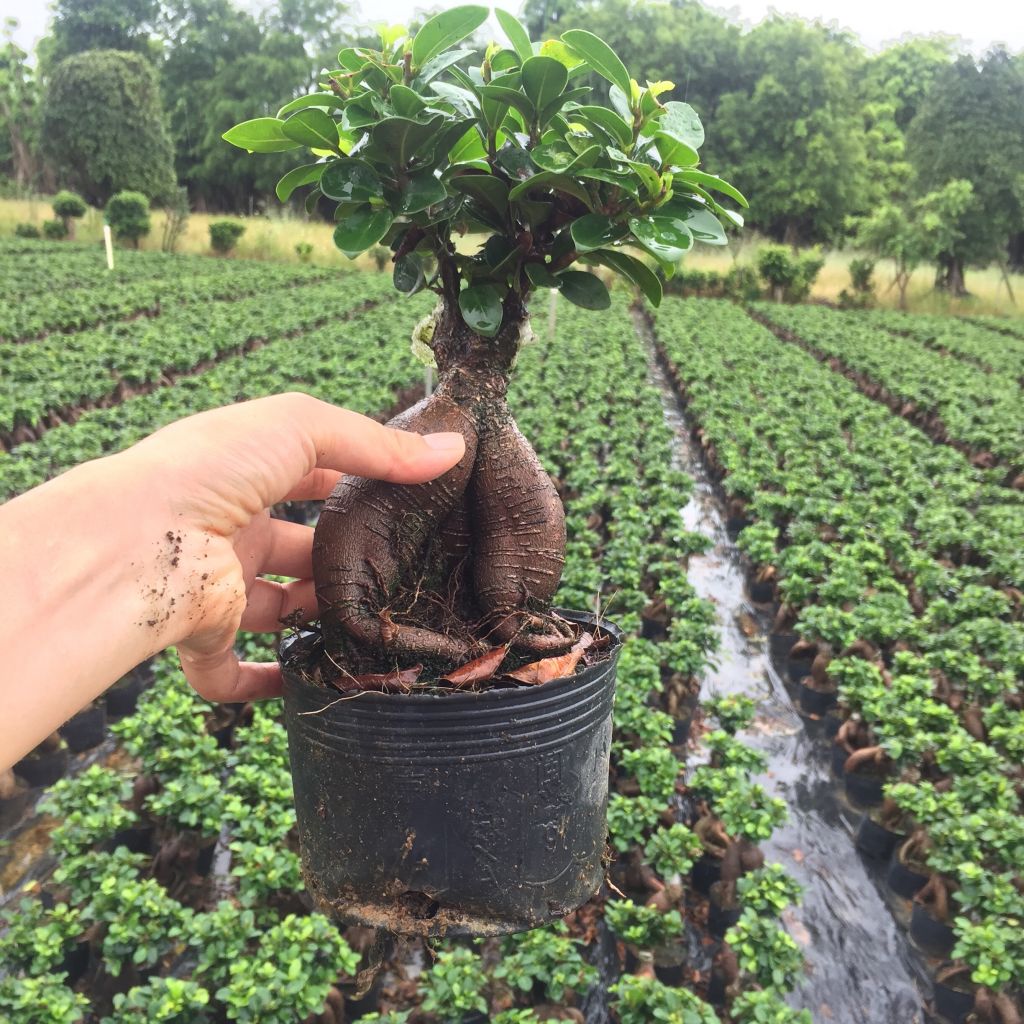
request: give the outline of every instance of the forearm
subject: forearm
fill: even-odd
[[[0,700],[0,766],[9,766],[131,668],[171,642],[172,623],[158,570],[160,560],[170,561],[173,546],[164,536],[161,550],[159,499],[152,493],[152,483],[134,472],[131,452],[82,465],[0,507],[0,561],[4,574],[4,608],[0,620]]]

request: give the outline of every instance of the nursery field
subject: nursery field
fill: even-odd
[[[279,705],[210,706],[185,685],[171,653],[140,667],[2,779],[0,809],[0,1020],[23,1024],[162,1022],[520,1024],[558,1020],[600,1024],[855,1024],[982,1021],[1019,1024],[1024,963],[1024,330],[1010,322],[672,298],[642,313],[621,290],[601,315],[560,304],[550,338],[545,296],[510,390],[510,405],[555,482],[566,508],[569,556],[557,604],[605,614],[625,631],[613,719],[608,878],[597,897],[558,926],[487,940],[413,941],[335,925],[314,910],[301,880],[285,731]],[[110,276],[93,248],[0,242],[0,499],[8,498],[79,462],[121,449],[170,420],[225,403],[296,388],[373,415],[389,415],[422,395],[423,367],[410,355],[409,330],[431,307],[427,297],[396,301],[388,275],[125,252]],[[807,739],[808,757],[830,764],[831,840],[865,861],[875,919],[845,921],[839,931],[815,917],[844,883],[829,873],[841,851],[779,843],[788,815],[810,813],[799,790],[777,781],[802,767],[777,763],[761,742],[781,704]],[[680,455],[680,429],[698,454],[729,537],[686,528],[695,487]],[[910,996],[883,1006],[884,979],[863,976],[865,949],[882,928],[892,929]],[[766,666],[761,677],[705,691],[733,622]],[[737,556],[748,587],[735,607],[699,596],[692,569]],[[273,658],[273,637],[245,636],[248,658]],[[296,519],[316,514],[304,504],[280,509]]]

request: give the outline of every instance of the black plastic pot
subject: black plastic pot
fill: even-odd
[[[65,983],[70,986],[76,984],[84,975],[89,967],[90,959],[90,948],[88,942],[76,942],[65,956],[59,968],[59,972],[67,975]]]
[[[773,583],[769,581],[758,581],[753,575],[749,582],[749,593],[751,601],[756,604],[767,604],[773,601],[775,592]]]
[[[955,934],[951,925],[935,918],[925,905],[914,903],[910,926],[910,934],[916,946],[929,957],[947,957],[955,944]]]
[[[849,752],[839,742],[832,742],[830,758],[832,773],[838,778],[842,779],[845,775],[844,770],[845,763],[849,756]]]
[[[838,704],[837,688],[823,690],[807,685],[804,679],[809,677],[805,677],[798,684],[798,698],[801,709],[804,713],[822,716]]]
[[[155,838],[155,827],[151,825],[142,825],[125,828],[119,831],[109,840],[109,848],[112,850],[122,846],[131,852],[149,855],[153,852],[153,846]]]
[[[834,709],[822,716],[822,725],[824,737],[830,740],[834,739],[843,723],[843,718],[840,711]]]
[[[770,634],[769,642],[771,655],[774,661],[779,665],[783,665],[788,657],[790,651],[799,638],[797,634],[791,632],[775,633]]]
[[[787,671],[790,681],[795,684],[798,683],[810,673],[813,658],[807,657],[795,657],[789,656],[787,659]]]
[[[870,815],[865,813],[860,820],[855,837],[855,846],[865,855],[872,858],[882,860],[888,859],[897,845],[905,839],[904,835],[889,830],[878,823]]]
[[[911,899],[928,881],[929,876],[916,871],[906,866],[899,857],[899,846],[893,853],[887,877],[887,884],[896,895],[906,899]]]
[[[883,788],[888,776],[871,774],[855,771],[843,773],[845,791],[848,798],[853,805],[861,809],[877,806],[883,802]]]
[[[961,989],[936,980],[933,986],[933,994],[936,1013],[948,1024],[965,1024],[968,1016],[974,1009],[975,1001],[975,991],[971,988]],[[969,980],[964,983],[970,985]]]
[[[601,624],[617,641],[610,658],[573,676],[528,688],[493,689],[480,693],[394,695],[368,691],[344,700],[301,677],[319,642],[315,634],[300,634],[281,645],[285,713],[304,878],[318,908],[340,921],[417,935],[484,935],[530,929],[563,917],[592,897],[603,879],[612,699],[621,633],[610,623]],[[594,617],[563,612],[563,616],[595,628]]]
[[[718,891],[721,883],[717,883],[711,887],[709,894],[709,903],[707,924],[710,934],[715,938],[720,940],[724,938],[725,932],[739,920],[741,913],[740,906],[724,907],[721,904]]]
[[[693,865],[691,869],[691,882],[695,890],[700,893],[706,895],[710,892],[711,886],[721,879],[721,859],[704,853]]]
[[[54,751],[39,751],[31,753],[13,766],[14,773],[31,786],[50,786],[63,777],[68,765],[68,751],[64,746]]]
[[[104,697],[108,718],[113,719],[121,718],[133,713],[139,697],[145,688],[153,682],[152,670],[148,662],[144,662],[125,675],[108,689]]]
[[[102,743],[106,736],[107,714],[103,704],[96,703],[80,711],[60,727],[59,731],[71,751],[76,753],[91,749]]]

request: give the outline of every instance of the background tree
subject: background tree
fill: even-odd
[[[745,71],[739,88],[721,98],[716,118],[717,128],[709,159],[730,167],[738,187],[756,196],[749,219],[772,237],[790,243],[836,240],[841,235],[846,216],[864,211],[867,204],[867,164],[861,112],[853,81],[862,54],[848,37],[800,20],[771,17],[742,38],[739,61]]]
[[[936,284],[956,295],[966,294],[964,270],[967,265],[984,265],[994,260],[1003,262],[1012,236],[1024,229],[1024,193],[1018,180],[1024,163],[1024,70],[1005,50],[995,48],[980,64],[964,55],[939,73],[908,130],[908,155],[914,167],[918,194],[937,191],[954,179],[966,179],[973,184],[972,202],[958,215],[956,244],[940,253],[940,269]]]
[[[155,41],[152,37],[159,12],[159,0],[57,0],[53,8],[52,42],[46,55],[54,64],[72,55],[94,50],[114,50],[138,52],[155,56]]]
[[[0,168],[4,169],[20,188],[34,181],[37,171],[36,153],[38,141],[38,92],[31,67],[28,62],[28,54],[14,42],[13,36],[18,24],[15,19],[9,18],[4,21],[3,41],[0,45]]]
[[[43,116],[43,135],[48,154],[63,181],[76,187],[92,205],[104,205],[112,193],[129,188],[140,192],[157,201],[169,196],[174,186],[173,158],[170,140],[164,126],[164,118],[154,67],[140,55],[101,49],[72,56],[57,65],[49,82]]]
[[[127,241],[133,248],[137,249],[142,238],[149,234],[151,227],[148,198],[143,194],[135,191],[124,190],[111,197],[105,208],[105,218],[116,238],[120,241]]]

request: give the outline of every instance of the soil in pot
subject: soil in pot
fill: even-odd
[[[106,735],[107,718],[106,707],[97,701],[80,711],[60,727],[59,731],[72,752],[77,753],[94,748],[102,743]]]
[[[318,636],[307,632],[282,643],[286,720],[304,876],[318,908],[344,922],[382,928],[397,934],[496,934],[535,927],[564,916],[589,899],[603,880],[612,697],[621,633],[607,622],[600,627],[611,639],[606,658],[563,678],[528,687],[493,688],[483,692],[386,693],[363,690],[340,697],[309,681],[303,670],[319,661]],[[590,616],[561,613],[565,618],[597,634],[597,622]]]
[[[910,925],[910,934],[916,946],[929,957],[947,957],[955,944],[955,934],[951,924],[939,920],[933,916],[928,907],[915,901],[913,908]]]

